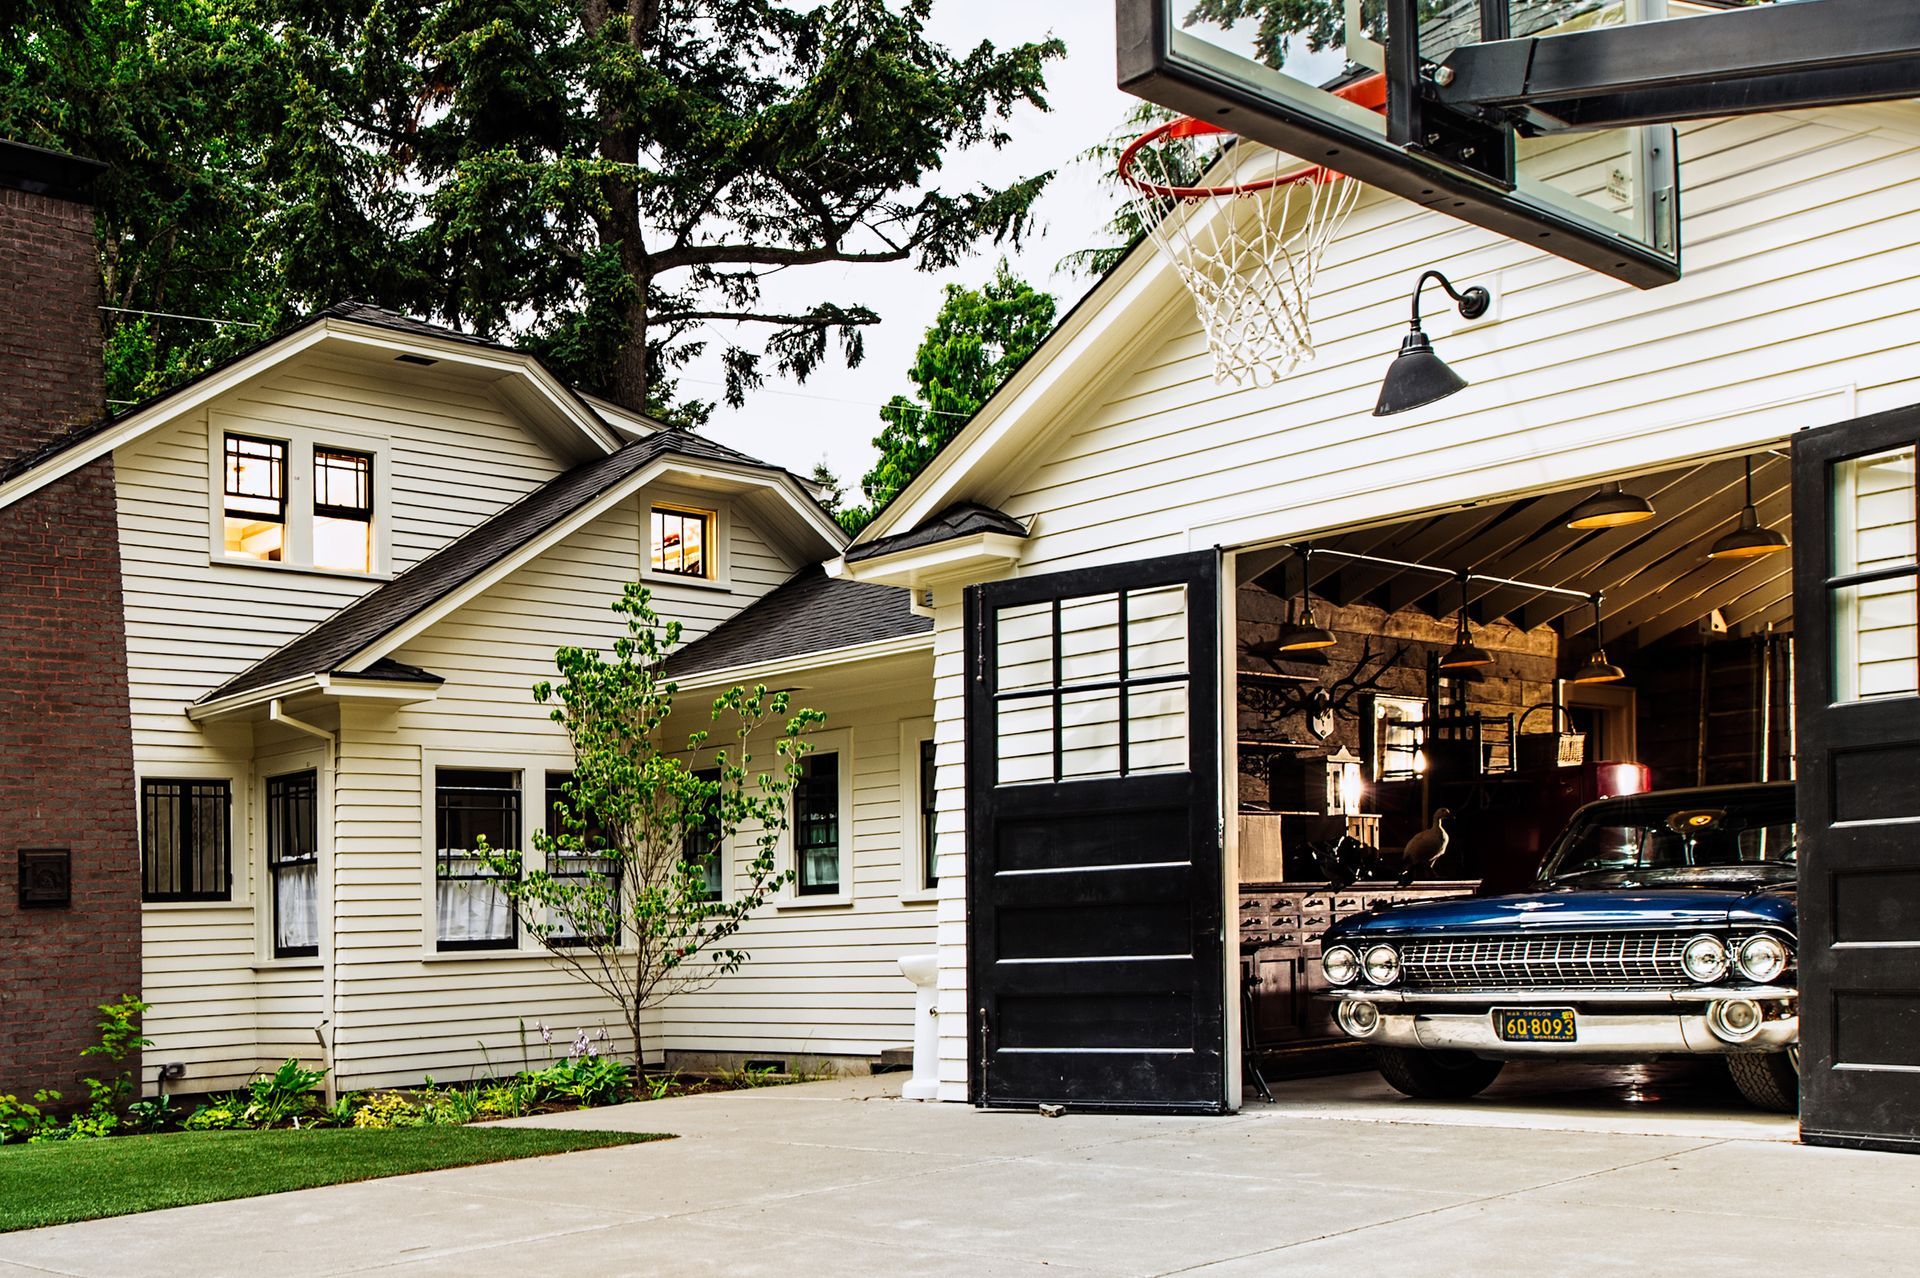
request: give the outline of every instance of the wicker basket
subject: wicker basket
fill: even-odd
[[[1518,726],[1524,728],[1527,718],[1537,710],[1548,709],[1552,712],[1554,730],[1543,732],[1519,732],[1516,739],[1515,756],[1516,771],[1528,771],[1577,766],[1585,762],[1586,734],[1573,731],[1571,721],[1564,708],[1556,702],[1536,704],[1522,713]]]

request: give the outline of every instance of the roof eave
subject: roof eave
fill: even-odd
[[[1021,562],[1027,538],[997,531],[984,531],[916,547],[912,547],[853,561],[842,557],[825,565],[831,577],[859,582],[902,587],[918,591],[949,582],[997,575]]]
[[[197,702],[187,708],[186,715],[193,723],[266,719],[269,706],[275,702],[375,702],[396,705],[418,704],[436,699],[444,680],[405,680],[390,678],[366,678],[350,674],[316,672],[296,676],[257,688]]]
[[[929,630],[762,662],[753,662],[680,676],[667,674],[674,687],[681,691],[760,684],[779,679],[925,651],[931,653],[935,632]]]

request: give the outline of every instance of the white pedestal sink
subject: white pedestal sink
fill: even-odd
[[[935,1100],[938,1095],[938,1040],[935,1009],[938,971],[937,956],[932,953],[901,956],[898,961],[902,972],[915,988],[913,1062],[911,1077],[903,1086],[901,1095],[906,1099]]]

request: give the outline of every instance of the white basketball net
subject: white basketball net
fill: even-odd
[[[1136,152],[1128,178],[1138,193],[1136,206],[1150,237],[1176,268],[1194,302],[1214,363],[1214,381],[1271,385],[1313,355],[1309,307],[1322,257],[1357,201],[1362,185],[1322,169],[1304,170],[1298,160],[1251,142],[1220,149],[1222,135],[1162,138]],[[1200,193],[1191,183],[1223,155],[1231,167],[1230,185]]]

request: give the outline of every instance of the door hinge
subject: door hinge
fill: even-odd
[[[983,1085],[990,1066],[989,1033],[989,1014],[986,1008],[982,1007],[979,1011],[979,1023],[980,1055],[982,1078]]]

